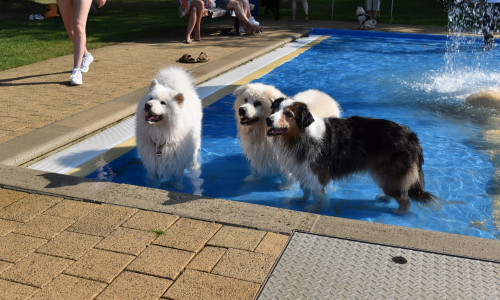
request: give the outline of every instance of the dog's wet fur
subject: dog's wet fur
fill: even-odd
[[[347,118],[322,118],[311,113],[306,104],[290,99],[283,98],[274,101],[272,106],[273,114],[267,119],[268,135],[276,139],[274,143],[281,168],[290,172],[297,178],[304,192],[304,201],[312,193],[318,210],[328,201],[324,189],[330,181],[348,177],[356,173],[368,172],[386,195],[396,199],[399,205],[395,213],[406,213],[410,206],[410,200],[426,203],[436,202],[436,197],[425,190],[425,182],[422,167],[424,160],[422,148],[417,135],[407,127],[388,120],[354,116]]]

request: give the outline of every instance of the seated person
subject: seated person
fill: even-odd
[[[259,24],[259,23],[255,21],[250,12],[250,5],[248,0],[216,0],[217,7],[223,8],[229,10],[233,10],[240,23],[244,30],[246,34],[251,34],[262,31],[263,29]]]
[[[194,29],[194,41],[201,41],[201,21],[202,17],[209,15],[205,7],[211,7],[213,1],[208,0],[204,1],[200,0],[181,0],[181,7],[180,16],[184,16],[185,14],[189,14],[189,18],[188,22],[185,42],[188,44],[192,44],[191,35]]]

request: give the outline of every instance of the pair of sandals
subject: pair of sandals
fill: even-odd
[[[184,54],[180,59],[179,57],[179,62],[184,63],[202,63],[207,62],[211,59],[210,58],[205,52],[201,52],[198,57],[196,59],[189,54]]]

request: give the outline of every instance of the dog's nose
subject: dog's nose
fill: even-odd
[[[267,117],[266,119],[266,123],[268,127],[271,127],[272,125],[272,121],[270,117]]]
[[[150,109],[152,108],[152,104],[148,102],[145,104],[145,109],[149,110]]]
[[[238,111],[238,112],[240,116],[244,116],[246,113],[246,109],[242,107],[240,107]]]

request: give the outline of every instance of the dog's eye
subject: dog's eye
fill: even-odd
[[[284,113],[285,117],[289,118],[293,118],[293,114],[291,112],[287,111]]]
[[[163,105],[166,105],[166,102],[164,101],[159,102]]]
[[[149,100],[153,100],[155,98],[151,97],[150,98]]]
[[[244,103],[247,103],[248,101],[248,99],[246,97],[244,100]]]
[[[259,101],[256,101],[254,104],[255,107],[260,106],[263,104]]]

